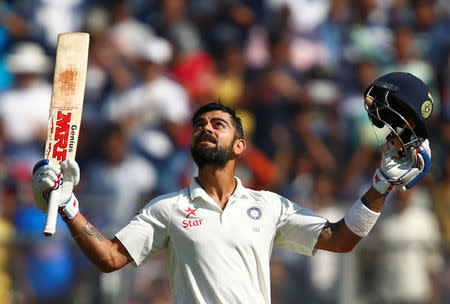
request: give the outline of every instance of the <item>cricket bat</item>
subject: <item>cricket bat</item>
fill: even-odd
[[[89,33],[73,32],[71,33],[62,33],[58,35],[51,103],[49,114],[49,120],[44,158],[59,164],[67,159],[74,159],[75,157],[80,127],[84,96],[86,78],[89,42]],[[52,236],[55,230],[58,213],[58,203],[61,188],[51,191],[48,204],[48,209],[45,227],[43,232],[45,236]]]

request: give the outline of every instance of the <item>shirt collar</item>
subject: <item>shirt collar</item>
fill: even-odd
[[[193,178],[189,186],[190,194],[192,202],[193,201],[197,198],[201,198],[206,201],[208,201],[212,199],[210,197],[206,192],[198,183],[196,179],[197,178]],[[241,180],[237,177],[235,177],[237,184],[236,188],[231,197],[233,197],[236,199],[243,198],[247,197],[246,198],[250,197],[250,196],[247,189],[243,186]]]

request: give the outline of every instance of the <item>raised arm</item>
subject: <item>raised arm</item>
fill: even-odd
[[[33,193],[37,207],[46,213],[47,208],[47,200],[50,191],[59,191],[59,212],[67,225],[74,239],[80,248],[90,261],[99,268],[102,272],[111,272],[121,268],[133,260],[120,241],[116,238],[109,240],[92,225],[87,220],[79,211],[79,203],[72,191],[74,186],[78,183],[80,174],[78,164],[73,160],[68,160],[64,162],[60,166],[52,163],[48,160],[42,160],[36,164],[33,170]]]
[[[351,230],[347,225],[344,218],[335,223],[327,222],[318,238],[315,248],[336,252],[349,252],[356,246],[363,237],[363,236],[357,234]],[[371,187],[361,199],[361,203],[370,210],[376,213],[380,213],[385,200],[386,196],[382,195],[372,187]]]
[[[107,239],[97,228],[90,224],[86,218],[79,212],[73,219],[65,221],[74,239],[87,258],[103,272],[110,272],[122,268],[133,260],[126,249],[118,239],[114,237],[112,240]]]
[[[360,200],[355,203],[343,219],[336,223],[327,222],[318,238],[315,248],[336,252],[347,252],[352,250],[364,236],[368,234],[377,220],[387,196],[394,186],[404,191],[412,187],[429,171],[431,164],[431,149],[430,151],[428,140],[422,140],[420,146],[414,148],[406,155],[402,157],[387,157],[388,154],[383,154],[381,164],[381,168],[377,169],[373,177],[373,185]]]

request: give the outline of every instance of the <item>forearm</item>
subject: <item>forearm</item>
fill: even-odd
[[[128,253],[124,253],[123,246],[121,247],[117,239],[110,240],[103,235],[97,228],[90,224],[86,218],[80,213],[76,217],[71,220],[67,220],[66,224],[70,231],[76,243],[90,261],[99,268],[102,272],[110,272],[119,269],[128,263],[130,259]]]
[[[362,203],[370,210],[367,218],[367,222],[365,222],[364,213],[357,213],[352,215],[350,219],[347,212],[346,218],[345,218],[336,223],[327,222],[320,235],[315,248],[338,252],[346,252],[351,251],[370,230],[375,222],[377,217],[376,213],[380,212],[384,204],[386,197],[378,192],[372,187],[361,198]],[[357,217],[355,221],[355,216]]]
[[[375,212],[381,212],[383,206],[386,198],[386,196],[381,194],[376,190],[372,187],[363,195],[362,200],[363,204],[370,209]]]
[[[343,218],[341,220],[335,223],[327,222],[322,230],[317,242],[315,248],[335,252],[340,252],[342,253],[351,251],[359,242],[363,238],[356,234],[351,231],[346,225]]]

